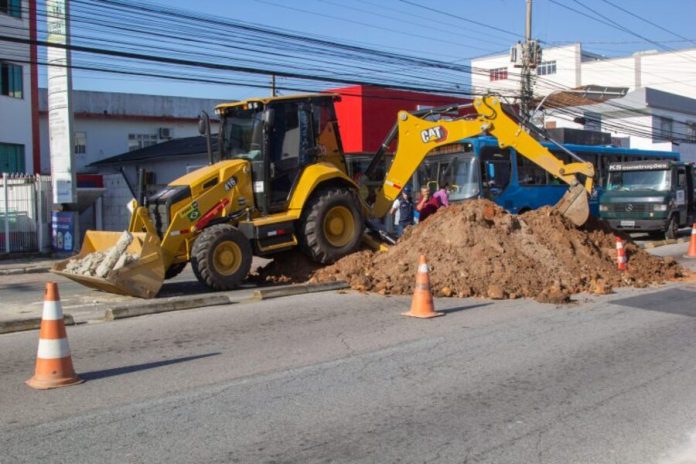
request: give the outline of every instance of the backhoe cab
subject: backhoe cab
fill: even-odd
[[[264,256],[298,247],[317,263],[330,263],[356,250],[363,234],[366,218],[381,218],[429,152],[437,147],[483,133],[497,136],[501,147],[512,146],[520,153],[569,184],[571,188],[559,205],[560,211],[577,224],[583,224],[588,214],[587,194],[592,188],[593,165],[583,162],[564,164],[528,134],[504,111],[497,97],[477,98],[473,105],[478,114],[472,119],[431,121],[403,111],[365,175],[373,175],[385,151],[398,136],[398,146],[390,167],[380,186],[367,197],[369,204],[358,195],[358,187],[348,174],[334,109],[335,94],[308,94],[283,97],[265,98],[220,105],[215,109],[220,121],[217,153],[209,149],[210,164],[173,181],[164,189],[139,204],[134,199],[129,230],[135,239],[128,249],[137,259],[101,279],[64,272],[69,260],[58,262],[53,271],[89,286],[111,292],[150,298],[156,296],[165,278],[176,276],[189,261],[198,280],[215,290],[232,289],[240,285],[249,272],[253,255]],[[87,231],[79,257],[113,247],[119,235],[112,232]],[[202,131],[210,141],[210,124],[204,120],[201,125]]]

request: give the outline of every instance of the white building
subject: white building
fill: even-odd
[[[623,96],[595,104],[575,107],[572,111],[583,114],[584,121],[575,121],[562,109],[545,111],[544,126],[549,127],[591,128],[610,133],[612,137],[612,144],[626,147],[642,149],[674,151],[680,152],[682,159],[686,161],[696,161],[696,99],[686,97],[650,88],[639,88]]]
[[[609,58],[583,51],[580,43],[543,49],[541,64],[537,67],[534,91],[536,97],[541,98],[570,89],[592,89],[588,93],[602,94],[604,88],[607,94],[602,96],[603,103],[559,110],[546,111],[544,122],[547,127],[591,128],[611,133],[615,142],[633,148],[679,151],[685,160],[696,160],[696,85],[696,47],[669,52],[646,51],[635,53],[630,57]],[[513,67],[508,53],[482,57],[472,60],[472,85],[476,92],[495,91],[505,95],[519,94],[521,69]],[[574,122],[577,116],[584,117],[582,123]]]
[[[638,52],[628,57],[608,58],[583,50],[580,43],[563,46],[543,48],[541,65],[536,70],[535,94],[543,96],[560,89],[567,89],[588,86],[625,87],[630,91],[645,87],[696,99],[696,86],[692,85],[696,77],[696,48],[683,49],[669,52],[646,51]],[[472,77],[472,85],[476,91],[492,90],[507,93],[511,91],[518,92],[520,87],[520,68],[515,68],[510,60],[510,53],[479,57],[472,60],[471,65],[474,70]]]
[[[36,0],[2,0],[0,4],[0,35],[16,38],[21,42],[0,41],[0,172],[21,173],[33,173],[39,157],[38,137],[38,125],[32,122],[38,119],[37,107],[34,101],[38,89],[36,65],[28,64],[36,61],[36,47],[29,44],[29,40],[36,37],[35,19],[36,13]]]
[[[94,170],[87,165],[103,159],[177,138],[183,138],[198,135],[198,115],[203,110],[214,118],[214,107],[223,100],[86,91],[75,90],[72,94],[73,111],[74,115],[75,167],[77,173],[88,173]],[[50,172],[50,156],[47,113],[47,93],[45,89],[40,89],[41,167],[42,172]]]

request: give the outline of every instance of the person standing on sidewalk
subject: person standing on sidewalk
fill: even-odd
[[[394,214],[394,218],[395,232],[398,237],[401,237],[406,227],[413,225],[413,211],[414,207],[411,195],[412,191],[410,186],[406,186],[402,191],[400,197],[395,200],[390,211],[390,214]]]

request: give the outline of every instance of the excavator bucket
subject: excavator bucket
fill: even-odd
[[[561,214],[567,218],[577,226],[581,226],[585,224],[589,217],[589,202],[587,192],[584,187],[584,186],[578,183],[570,187],[555,207]]]
[[[163,257],[159,238],[155,235],[141,232],[133,233],[133,240],[125,251],[136,257],[133,261],[119,268],[114,268],[103,278],[98,276],[67,272],[66,268],[71,261],[80,260],[95,252],[104,252],[115,246],[123,232],[93,231],[87,231],[84,236],[82,248],[79,254],[70,258],[55,263],[51,272],[68,278],[86,286],[107,292],[143,298],[152,298],[156,296],[162,286],[165,274]]]

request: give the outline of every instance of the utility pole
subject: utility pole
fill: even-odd
[[[530,112],[532,107],[533,91],[533,71],[541,61],[541,49],[538,42],[532,39],[532,0],[526,0],[525,42],[521,43],[519,41],[511,51],[511,60],[514,66],[521,69],[520,106],[520,113],[523,119],[527,120],[530,116]]]
[[[533,95],[532,81],[531,52],[530,44],[532,39],[532,0],[526,0],[526,15],[525,38],[525,52],[523,56],[524,62],[523,62],[521,86],[521,104],[520,106],[521,114],[526,121],[529,117],[531,102]]]
[[[272,95],[273,97],[277,96],[276,83],[276,75],[274,74],[272,74],[271,83],[271,87]]]

